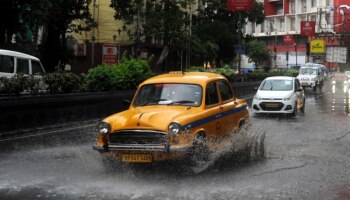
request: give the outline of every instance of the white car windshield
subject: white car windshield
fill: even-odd
[[[261,85],[259,89],[260,90],[277,91],[289,91],[293,89],[293,84],[292,80],[278,80],[274,79],[276,80],[265,80]]]
[[[299,73],[301,75],[317,75],[318,70],[317,69],[307,68],[300,68]]]
[[[175,83],[159,83],[155,84],[148,84],[141,87],[133,103],[133,106],[161,105],[175,105],[196,106],[200,106],[202,99],[202,90],[201,86],[193,84]]]

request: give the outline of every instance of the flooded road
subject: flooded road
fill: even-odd
[[[192,200],[211,199],[219,200],[226,199],[350,199],[350,133],[348,92],[341,86],[332,87],[328,81],[322,90],[313,91],[306,89],[306,107],[305,114],[298,113],[295,118],[276,116],[252,116],[252,131],[262,131],[266,133],[265,147],[266,151],[266,159],[260,161],[246,162],[238,162],[232,157],[222,156],[207,170],[199,174],[191,175],[185,174],[175,165],[170,163],[158,164],[151,166],[125,165],[119,170],[112,173],[106,171],[101,163],[100,155],[91,148],[96,139],[94,124],[80,128],[58,131],[47,134],[38,134],[34,137],[29,137],[0,141],[0,199],[123,199],[188,199]]]

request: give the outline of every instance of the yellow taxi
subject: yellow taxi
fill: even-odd
[[[229,83],[225,77],[218,74],[205,72],[169,72],[171,73],[156,76],[149,79],[140,84],[137,90],[128,110],[110,116],[102,120],[98,126],[98,141],[92,148],[100,152],[104,161],[114,161],[146,163],[169,160],[183,159],[192,165],[196,166],[206,162],[211,152],[216,150],[220,145],[230,140],[231,134],[235,134],[243,125],[249,123],[249,114],[246,101],[235,97]]]

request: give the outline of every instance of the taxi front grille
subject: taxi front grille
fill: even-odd
[[[279,111],[283,108],[284,104],[280,102],[263,102],[259,104],[262,109],[266,111]]]
[[[125,130],[123,131],[118,131],[110,134],[109,137],[109,142],[110,144],[131,145],[141,144],[148,145],[164,145],[168,144],[169,139],[167,134],[163,132],[147,130]]]

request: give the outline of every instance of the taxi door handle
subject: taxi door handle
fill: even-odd
[[[223,110],[223,107],[221,106],[218,107],[220,108],[218,109]]]

